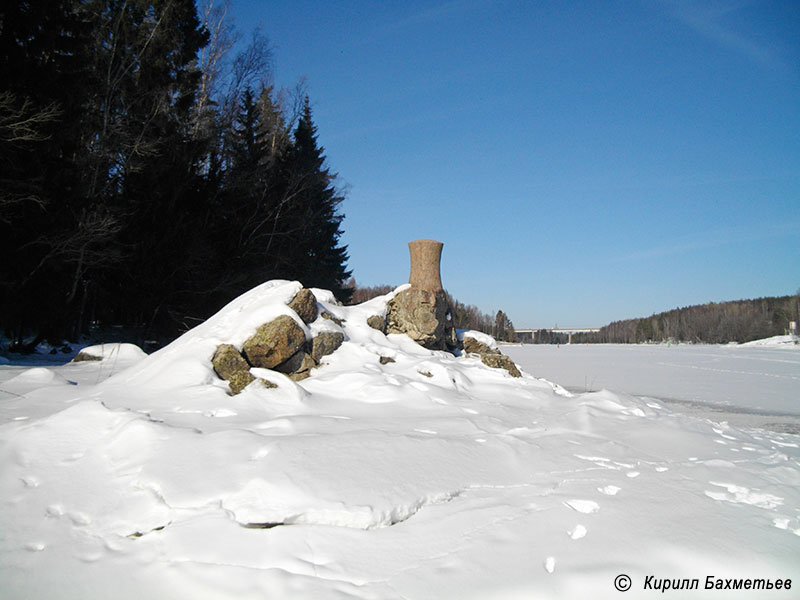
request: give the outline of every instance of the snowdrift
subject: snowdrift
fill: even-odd
[[[219,343],[241,344],[261,323],[292,311],[285,305],[302,286],[297,282],[273,281],[255,288],[160,352],[131,362],[94,384],[86,369],[108,369],[108,361],[67,365],[48,373],[18,373],[26,387],[0,396],[0,595],[4,598],[463,598],[616,598],[615,578],[626,573],[633,583],[627,597],[649,596],[645,578],[699,578],[700,590],[681,594],[703,598],[705,577],[800,579],[800,437],[757,430],[741,430],[672,413],[663,404],[605,392],[575,395],[525,372],[519,380],[474,358],[426,350],[403,335],[385,335],[367,326],[367,318],[383,311],[391,294],[354,307],[338,306],[329,292],[313,290],[321,309],[341,320],[346,341],[301,383],[267,369],[254,373],[278,386],[271,389],[253,383],[235,397],[211,367],[210,359]],[[769,597],[790,598],[797,590],[773,590]],[[318,319],[305,330],[332,326]]]

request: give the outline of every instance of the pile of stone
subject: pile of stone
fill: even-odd
[[[231,344],[222,344],[218,346],[212,359],[212,364],[218,376],[227,381],[232,394],[237,394],[256,379],[250,372],[251,367],[271,369],[285,374],[294,381],[299,381],[308,377],[312,369],[318,366],[322,357],[332,353],[344,342],[344,334],[337,331],[321,331],[309,342],[302,327],[290,315],[282,315],[260,326],[253,335],[244,342],[241,351]],[[287,305],[307,326],[320,317],[315,297],[309,289],[303,287]],[[271,383],[261,378],[261,383],[267,387],[276,387]],[[338,321],[328,313],[322,313],[321,317]]]
[[[424,347],[433,350],[447,350],[458,356],[478,356],[488,367],[504,369],[513,377],[521,377],[520,371],[509,357],[502,355],[498,349],[467,335],[461,341],[457,337],[451,310],[440,279],[440,261],[443,243],[432,240],[417,240],[409,243],[411,258],[410,287],[400,291],[389,301],[385,314],[370,316],[367,322],[369,326],[386,334],[395,333],[405,334]],[[237,394],[257,379],[249,370],[253,367],[271,369],[285,374],[295,382],[310,377],[312,369],[318,367],[323,356],[333,353],[345,341],[342,331],[321,331],[308,342],[303,328],[290,315],[283,315],[263,325],[242,345],[241,350],[230,344],[222,344],[218,346],[212,359],[213,368],[219,377],[227,381],[232,394]],[[287,305],[308,326],[320,316],[341,326],[342,322],[325,312],[319,315],[316,299],[310,289],[302,288]],[[276,386],[262,378],[261,383],[268,388]],[[395,361],[390,358],[381,357],[381,364]]]
[[[514,377],[521,377],[521,374],[516,365],[508,356],[502,355],[499,349],[493,348],[486,344],[468,335],[463,335],[463,346],[462,350],[465,355],[475,355],[479,356],[484,364],[493,368],[501,368],[506,370]]]
[[[440,263],[443,243],[432,240],[418,240],[408,243],[411,258],[410,287],[396,294],[389,302],[386,316],[375,315],[368,320],[369,325],[386,333],[403,333],[424,347],[433,350],[447,350],[458,355],[478,355],[486,366],[505,369],[514,377],[521,377],[520,372],[513,361],[498,350],[468,336],[463,338],[463,342],[457,339],[450,307],[442,286],[440,272]]]

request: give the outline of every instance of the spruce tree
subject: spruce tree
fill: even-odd
[[[343,285],[352,272],[346,269],[347,255],[346,246],[339,245],[343,215],[337,211],[344,198],[336,189],[334,183],[336,177],[325,165],[324,148],[317,145],[317,129],[313,121],[309,100],[306,96],[302,113],[293,134],[293,144],[288,150],[284,166],[289,186],[288,193],[292,199],[290,237],[292,246],[286,249],[291,260],[291,268],[306,285],[330,289],[343,301],[348,301],[351,291]]]
[[[92,33],[75,1],[55,0],[51,2],[9,2],[0,7],[0,77],[3,87],[0,101],[0,255],[0,324],[12,340],[18,342],[27,334],[58,338],[68,333],[65,323],[69,318],[72,265],[86,254],[86,241],[93,230],[77,227],[81,210],[80,169],[80,132],[91,87],[89,59]]]
[[[122,3],[111,0],[94,0],[94,27],[99,43],[94,71],[99,77],[99,91],[92,114],[96,115],[93,129],[97,141],[89,158],[87,198],[101,214],[110,214],[119,223],[119,231],[105,249],[118,251],[120,260],[104,269],[87,270],[85,277],[96,281],[96,304],[103,318],[138,328],[140,332],[156,324],[164,328],[177,324],[196,302],[198,272],[202,270],[205,248],[200,234],[205,213],[199,162],[204,153],[193,133],[194,106],[200,75],[196,60],[197,50],[207,42],[207,34],[201,27],[193,0],[133,0]]]

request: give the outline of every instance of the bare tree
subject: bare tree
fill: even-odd
[[[230,1],[215,2],[215,0],[203,0],[200,6],[203,26],[209,33],[209,43],[200,50],[198,58],[202,76],[200,81],[196,111],[197,117],[194,125],[193,136],[197,136],[199,131],[210,122],[208,116],[215,99],[222,95],[222,82],[225,77],[226,69],[226,59],[239,38],[229,15],[230,11]]]
[[[13,94],[4,90],[0,95],[0,162],[4,176],[0,178],[0,221],[10,223],[10,211],[13,206],[26,202],[32,202],[44,207],[44,202],[38,193],[35,182],[21,181],[13,176],[16,162],[20,160],[17,151],[22,150],[27,146],[49,139],[49,135],[44,131],[47,125],[57,120],[62,115],[57,103],[50,103],[38,108],[27,98],[19,99]]]
[[[50,137],[41,130],[44,125],[54,121],[60,116],[61,112],[56,103],[51,103],[37,109],[29,99],[18,100],[15,95],[7,91],[1,91],[0,96],[0,140],[4,143],[13,144],[17,143],[42,141]]]

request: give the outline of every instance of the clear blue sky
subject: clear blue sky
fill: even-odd
[[[259,24],[274,46],[276,85],[290,87],[305,75],[322,146],[346,193],[343,227],[355,278],[362,285],[405,283],[408,277],[407,241],[424,237],[443,241],[443,283],[457,298],[491,313],[502,308],[518,328],[596,326],[691,304],[795,293],[800,287],[800,1],[682,2],[647,0],[563,2],[515,1],[387,2],[232,0],[236,26],[244,32]]]

